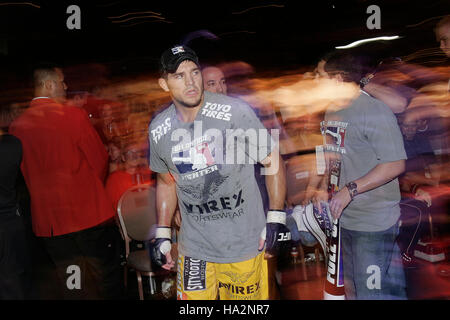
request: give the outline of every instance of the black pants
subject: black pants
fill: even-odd
[[[111,224],[99,226],[76,232],[59,236],[49,237],[43,238],[45,246],[51,258],[56,266],[56,270],[62,286],[64,299],[76,300],[87,299],[122,299],[123,291],[123,269],[121,265],[123,250],[123,241],[116,225],[112,222]]]
[[[14,213],[8,214],[0,214],[0,300],[15,300],[24,299],[25,272],[25,268],[28,251],[25,238],[25,230],[22,218]]]

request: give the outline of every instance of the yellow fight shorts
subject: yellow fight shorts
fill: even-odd
[[[217,299],[224,300],[269,300],[268,269],[267,262],[264,258],[264,251],[254,258],[249,260],[235,263],[216,263],[199,260],[179,255],[177,263],[178,264],[177,281],[177,300],[213,300]]]

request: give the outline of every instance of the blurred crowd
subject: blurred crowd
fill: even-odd
[[[315,148],[323,143],[320,126],[326,110],[345,104],[355,91],[362,89],[372,96],[384,102],[396,116],[402,133],[408,158],[405,171],[400,178],[402,200],[405,204],[412,199],[418,202],[432,218],[433,222],[416,228],[418,219],[428,219],[416,215],[414,211],[402,210],[403,230],[401,248],[406,260],[414,254],[412,249],[419,241],[424,242],[437,237],[448,241],[450,221],[449,210],[450,168],[450,66],[447,61],[450,56],[450,21],[447,16],[434,30],[442,52],[447,57],[440,66],[428,67],[408,62],[408,57],[386,57],[381,60],[367,59],[365,76],[358,81],[360,85],[346,83],[338,85],[325,71],[323,65],[333,53],[325,54],[316,65],[282,74],[278,72],[257,73],[249,64],[242,61],[223,62],[219,64],[203,66],[204,90],[241,98],[250,104],[265,126],[270,129],[278,129],[280,133],[280,150],[287,169],[287,206],[291,211],[297,206],[309,201],[308,184],[316,163]],[[149,168],[148,126],[153,116],[169,104],[170,98],[157,85],[157,76],[146,76],[141,78],[125,80],[96,87],[90,91],[73,91],[71,83],[64,84],[63,91],[68,93],[59,95],[56,103],[82,110],[82,115],[73,114],[74,121],[82,116],[88,118],[98,137],[98,146],[104,150],[107,159],[105,172],[99,175],[114,214],[121,196],[133,186],[143,184],[155,185],[155,175]],[[28,104],[13,103],[2,107],[1,117],[2,135],[16,132],[9,129],[11,123],[28,111]],[[114,216],[110,214],[91,223],[78,225],[72,221],[58,221],[61,225],[73,223],[74,229],[57,233],[39,234],[36,222],[31,223],[36,235],[50,238],[94,227],[110,219]],[[21,164],[25,180],[32,178],[31,166]],[[33,215],[24,211],[35,209],[26,205],[20,205],[22,216],[33,219]],[[23,293],[11,294],[5,293],[1,298],[24,298]],[[73,167],[73,175],[80,171],[84,160],[80,160]],[[54,139],[58,140],[60,132],[54,131]],[[7,209],[15,215],[17,208],[14,204],[14,210]],[[0,215],[8,210],[1,208]],[[75,188],[67,193],[76,193]],[[63,159],[68,154],[60,154]],[[0,294],[3,289],[0,281]],[[64,69],[58,69],[63,75]]]

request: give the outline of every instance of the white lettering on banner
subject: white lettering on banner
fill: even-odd
[[[333,277],[336,273],[336,256],[337,248],[335,243],[334,245],[330,246],[329,250],[328,267],[327,277],[327,281],[333,284],[334,285],[335,284],[335,280]]]

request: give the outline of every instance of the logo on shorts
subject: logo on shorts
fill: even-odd
[[[189,257],[185,257],[184,262],[184,291],[198,291],[206,289],[206,261],[195,259]]]
[[[238,283],[242,284],[246,282],[251,276],[255,271],[254,270],[249,272],[240,274],[229,271],[223,272],[221,273],[227,275],[231,280],[234,283]]]

